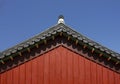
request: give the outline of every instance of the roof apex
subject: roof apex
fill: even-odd
[[[58,20],[58,24],[62,23],[65,24],[64,17],[63,15],[59,15]]]

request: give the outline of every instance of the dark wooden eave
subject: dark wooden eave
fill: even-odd
[[[48,43],[49,44],[50,41],[48,40],[55,40],[59,36],[63,38],[63,39],[66,38],[69,43],[77,45],[76,46],[76,48],[80,46],[82,46],[83,49],[88,51],[91,52],[91,53],[93,57],[95,53],[96,54],[100,57],[101,60],[101,57],[105,59],[107,59],[105,60],[111,63],[115,63],[113,65],[118,67],[118,64],[120,67],[120,54],[113,51],[95,42],[91,40],[79,33],[73,30],[69,27],[62,23],[58,24],[50,28],[44,32],[29,39],[24,42],[21,43],[13,47],[2,52],[1,51],[0,58],[1,65],[6,65],[4,64],[8,61],[14,61],[14,57],[15,58],[18,56],[22,56],[24,52],[26,52],[31,53],[34,47],[38,48],[41,47],[41,44],[44,44],[46,47]],[[70,48],[70,49],[74,51],[74,49]],[[62,45],[64,44],[63,42]],[[93,60],[95,60],[94,58]],[[62,42],[62,39],[61,40]]]

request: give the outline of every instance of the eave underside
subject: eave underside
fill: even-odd
[[[70,40],[68,40],[67,36],[66,38],[60,35],[61,36],[58,36],[54,39],[49,39],[48,41],[41,44],[37,46],[32,47],[29,51],[29,48],[27,51],[23,51],[20,56],[20,54],[19,54],[14,57],[14,61],[12,58],[8,60],[7,60],[5,64],[0,64],[1,68],[0,66],[0,73],[4,72],[8,70],[18,66],[24,63],[37,57],[42,55],[43,54],[48,52],[56,48],[57,47],[62,46],[78,54],[79,54],[85,58],[90,60],[101,65],[119,73],[120,73],[120,64],[115,65],[117,64],[116,63],[110,60],[108,60],[108,58],[103,57],[105,56],[99,56],[99,53],[93,52],[89,49],[87,48],[83,48],[85,47],[78,44],[76,44],[76,41]]]

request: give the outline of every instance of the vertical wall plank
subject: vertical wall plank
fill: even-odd
[[[109,84],[115,84],[114,80],[114,76],[113,71],[109,70],[108,72]]]
[[[79,75],[79,84],[85,84],[85,61],[83,57],[79,57],[79,72],[80,70]]]
[[[73,84],[73,59],[72,52],[68,51],[67,53],[68,59],[67,57],[68,62],[67,69],[68,67],[67,71],[68,77],[68,84]]]
[[[62,74],[62,69],[61,66],[62,68],[61,64],[62,60],[61,59],[62,55],[61,57],[61,52],[58,51],[63,50],[61,48],[63,47],[60,47],[55,50],[56,62],[56,84],[61,84],[62,83],[61,80],[62,82],[62,77],[61,72]]]
[[[89,60],[85,59],[85,84],[91,84],[91,80],[90,77],[91,79],[90,75],[91,69],[90,68],[90,64]]]
[[[49,51],[50,59],[50,84],[55,84],[55,71],[56,73],[55,68],[55,54],[52,50],[50,53]]]
[[[119,78],[120,75],[120,74],[119,74],[115,72],[114,71],[115,83],[116,84],[120,84],[120,81],[119,83],[120,80],[120,76]]]
[[[38,68],[38,74],[37,72],[38,76],[38,84],[44,84],[44,56],[41,56],[37,58]]]
[[[19,70],[19,66],[13,69],[13,84],[19,84],[19,72],[20,74]]]
[[[81,73],[81,67],[80,69],[81,65],[80,67],[81,63],[80,65],[81,56],[79,56],[78,61],[78,67],[79,75],[78,73],[79,77],[78,80],[79,84],[81,84],[81,75],[80,77]]]
[[[26,77],[25,75],[26,79],[26,84],[31,84],[32,82],[32,78],[31,77],[32,73],[31,62],[26,62],[26,75],[25,73]]]
[[[61,49],[62,53],[61,51],[62,61],[62,84],[67,84],[67,61],[66,50],[63,48]]]
[[[50,72],[49,67],[49,63],[50,65],[49,60],[49,54],[48,53],[44,55],[44,84],[49,84],[49,70]]]
[[[31,61],[32,65],[32,79],[31,77],[32,81],[32,84],[37,84],[38,82],[38,69],[37,65],[38,67],[37,63],[37,59],[35,59]]]
[[[103,68],[103,84],[109,84],[108,81],[108,72],[107,68]]]
[[[53,67],[54,74],[53,72],[54,78],[53,77],[54,81],[54,84],[56,84],[56,78],[57,80],[56,75],[56,71],[57,73],[56,68],[56,62],[57,64],[56,59],[56,54],[55,53],[56,49],[55,49],[52,51],[53,61],[54,66],[53,64],[54,68]],[[59,48],[60,48],[60,47],[59,46]]]
[[[6,79],[7,83],[8,84],[13,84],[13,81],[10,80],[13,80],[13,75],[12,70],[10,70],[6,72],[7,74],[7,81]]]
[[[119,75],[119,82],[120,80],[120,73]]]
[[[98,65],[97,66],[97,84],[103,84],[103,79],[102,81],[103,78],[102,73],[103,75],[102,70],[102,66]]]
[[[20,70],[19,74],[20,72],[20,79],[19,84],[26,84],[25,81],[26,81],[25,76],[26,73],[25,68],[25,64],[21,64],[23,65],[20,65],[19,72]]]
[[[91,65],[91,72],[90,70],[91,76],[91,84],[97,84],[96,77],[97,77],[96,74],[97,74],[96,67],[96,63],[95,63],[91,61],[90,63]]]
[[[74,77],[73,75],[74,79],[73,77],[74,81],[74,83],[72,84],[79,84],[79,80],[78,82],[79,78],[79,74],[78,76],[79,72],[78,64],[79,62],[78,63],[79,59],[79,58],[78,54],[74,53],[73,54],[73,71]],[[69,56],[68,55],[68,57],[69,57]]]
[[[1,84],[7,84],[7,80],[6,82],[7,78],[7,73],[5,72],[6,73],[2,73],[1,76]]]

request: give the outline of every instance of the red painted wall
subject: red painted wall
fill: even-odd
[[[120,84],[120,74],[117,73],[106,68],[91,61],[87,59],[86,59],[79,55],[61,46],[47,53],[21,65],[15,68],[5,72],[5,73],[0,74],[0,84]]]

